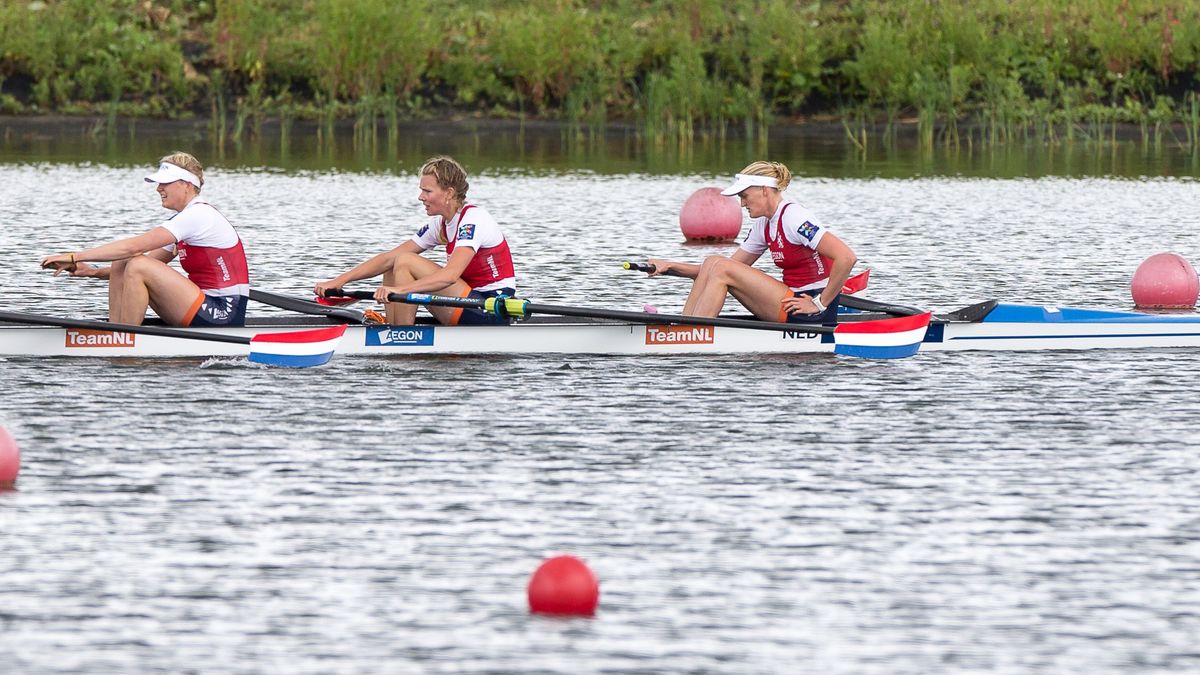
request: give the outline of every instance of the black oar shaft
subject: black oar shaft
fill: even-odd
[[[926,310],[908,306],[879,302],[844,294],[838,294],[837,303],[846,307],[863,311],[878,312],[898,316],[913,316],[923,314]]]
[[[546,314],[562,316],[616,320],[648,325],[665,324],[724,327],[763,330],[815,333],[834,333],[835,327],[816,324],[794,324],[743,319],[667,314],[562,306],[533,303],[523,299],[509,298],[462,298],[423,294],[403,294],[391,293],[387,301],[411,304],[479,309],[504,316],[525,317],[531,314]],[[373,293],[366,291],[346,291],[339,289],[329,289],[328,295],[369,299],[374,297]]]
[[[256,289],[250,289],[250,299],[258,302],[290,311],[333,318],[356,324],[364,323],[364,313],[355,309],[327,306],[304,299]]]
[[[249,345],[252,341],[247,337],[159,327],[112,323],[105,321],[63,318],[7,311],[0,311],[0,321],[30,325],[34,325],[84,329],[137,334]]]
[[[527,309],[528,313],[617,320],[648,324],[670,324],[693,325],[796,332],[825,333],[834,333],[835,327],[816,324],[794,324],[744,319],[724,318],[614,310],[591,309],[529,303]]]
[[[923,314],[926,310],[909,306],[879,302],[853,296],[846,293],[841,293],[835,298],[835,303],[846,307],[866,311],[879,312],[896,316],[913,316]],[[623,263],[623,269],[633,271],[652,273],[656,270],[656,266],[650,264],[629,262]],[[682,276],[671,270],[663,274],[669,276]]]

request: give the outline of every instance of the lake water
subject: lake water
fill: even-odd
[[[337,358],[319,370],[265,370],[234,360],[109,361],[9,359],[0,361],[0,419],[23,448],[23,469],[15,491],[0,493],[0,647],[12,672],[839,672],[1195,672],[1200,666],[1200,443],[1195,434],[1200,354],[1187,350],[1034,353],[929,353],[892,363],[826,356],[674,357]],[[989,172],[985,155],[857,157],[830,138],[780,142],[779,158],[799,170],[789,193],[819,214],[873,272],[868,297],[946,310],[987,299],[1129,308],[1132,271],[1152,253],[1175,251],[1200,265],[1200,186],[1191,154],[1147,154],[1138,147],[1002,150],[1004,169]],[[623,272],[619,263],[654,255],[694,260],[731,246],[683,244],[676,219],[681,202],[697,188],[723,184],[755,148],[720,146],[677,155],[590,148],[578,153],[497,132],[471,146],[468,133],[444,142],[473,172],[470,196],[503,222],[518,261],[522,294],[540,301],[621,309],[680,308],[687,284]],[[435,133],[381,155],[326,156],[301,148],[290,158],[194,146],[210,168],[205,193],[240,228],[258,287],[294,294],[407,237],[421,220],[414,171],[440,145]],[[0,279],[5,308],[78,316],[103,315],[104,285],[38,271],[39,257],[144,231],[166,215],[142,178],[157,158],[191,138],[150,134],[91,142],[57,130],[47,138],[11,133],[0,156]],[[594,619],[549,619],[528,615],[524,585],[543,558],[563,552],[586,559],[601,581],[601,605]]]

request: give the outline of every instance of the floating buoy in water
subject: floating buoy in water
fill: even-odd
[[[599,592],[598,580],[586,564],[576,557],[566,555],[550,558],[543,562],[531,577],[527,589],[530,611],[534,613],[561,615],[592,616],[598,604]]]
[[[0,426],[0,487],[12,487],[16,480],[20,467],[20,452],[15,440],[5,426]]]
[[[1140,264],[1132,277],[1131,290],[1135,306],[1143,308],[1171,308],[1179,309],[1195,307],[1200,289],[1200,281],[1194,268],[1188,261],[1178,254],[1168,252],[1152,255]]]
[[[693,241],[728,241],[736,238],[741,230],[742,220],[742,211],[736,198],[721,195],[721,188],[712,187],[698,189],[684,202],[679,215],[680,227],[686,239]]]

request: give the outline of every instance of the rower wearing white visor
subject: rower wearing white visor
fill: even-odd
[[[686,315],[716,317],[730,294],[758,318],[767,321],[801,323],[837,323],[836,299],[857,261],[854,251],[825,227],[802,205],[781,195],[792,179],[791,171],[782,163],[758,161],[746,166],[722,195],[737,196],[752,220],[749,234],[732,256],[710,256],[699,265],[653,258],[647,261],[653,266],[652,276],[670,273],[695,279],[682,313]],[[783,272],[781,281],[751,266],[769,249],[774,263]]]
[[[249,290],[248,266],[240,237],[226,218],[214,207],[199,197],[204,182],[202,165],[190,154],[177,152],[161,158],[158,170],[144,178],[146,182],[155,184],[162,206],[176,213],[160,225],[137,236],[112,241],[92,248],[47,256],[41,262],[42,268],[53,268],[55,275],[66,272],[72,276],[101,278],[109,281],[109,319],[115,323],[142,324],[148,307],[171,326],[239,326],[244,324]],[[186,276],[167,265],[177,254]],[[111,262],[110,266],[94,266],[93,262]]]

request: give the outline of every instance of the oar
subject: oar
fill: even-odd
[[[356,324],[365,323],[364,313],[353,309],[330,306],[309,300],[251,288],[249,295],[250,299],[261,303],[291,311],[334,318]]]
[[[875,301],[850,295],[865,289],[868,283],[870,269],[848,279],[836,301],[840,305],[846,307],[863,311],[878,312],[898,316],[911,316],[923,314],[926,310],[913,307]],[[655,266],[648,264],[625,262],[622,267],[627,270],[650,273],[655,270]],[[666,276],[682,276],[672,271],[667,271]]]
[[[847,323],[831,326],[812,324],[794,324],[744,319],[665,314],[538,304],[525,299],[501,297],[481,298],[463,298],[411,293],[405,294],[391,293],[388,302],[479,309],[499,317],[526,318],[532,314],[541,314],[614,320],[650,325],[667,324],[720,327],[805,333],[834,334],[835,353],[868,358],[900,358],[916,354],[932,315],[927,312],[920,316]],[[346,291],[342,289],[327,289],[326,296],[370,299],[374,297],[371,291]]]
[[[859,292],[865,289],[869,282],[870,268],[859,274],[849,277],[845,283],[841,292],[843,294],[851,294]],[[625,262],[622,265],[625,270],[653,273],[656,268],[654,265],[642,263]],[[672,270],[663,273],[667,276],[683,276]]]
[[[858,297],[843,295],[839,295],[837,302],[842,306],[863,311],[884,313],[896,316],[910,316],[919,314],[926,311],[918,308],[901,305],[880,302]]]
[[[9,311],[0,311],[0,321],[32,325],[85,329],[121,333],[130,333],[175,338],[250,345],[249,360],[267,365],[287,367],[308,367],[324,364],[332,358],[338,342],[346,330],[346,325],[342,324],[310,330],[257,334],[252,337],[161,327],[124,324],[94,320],[63,318]]]

